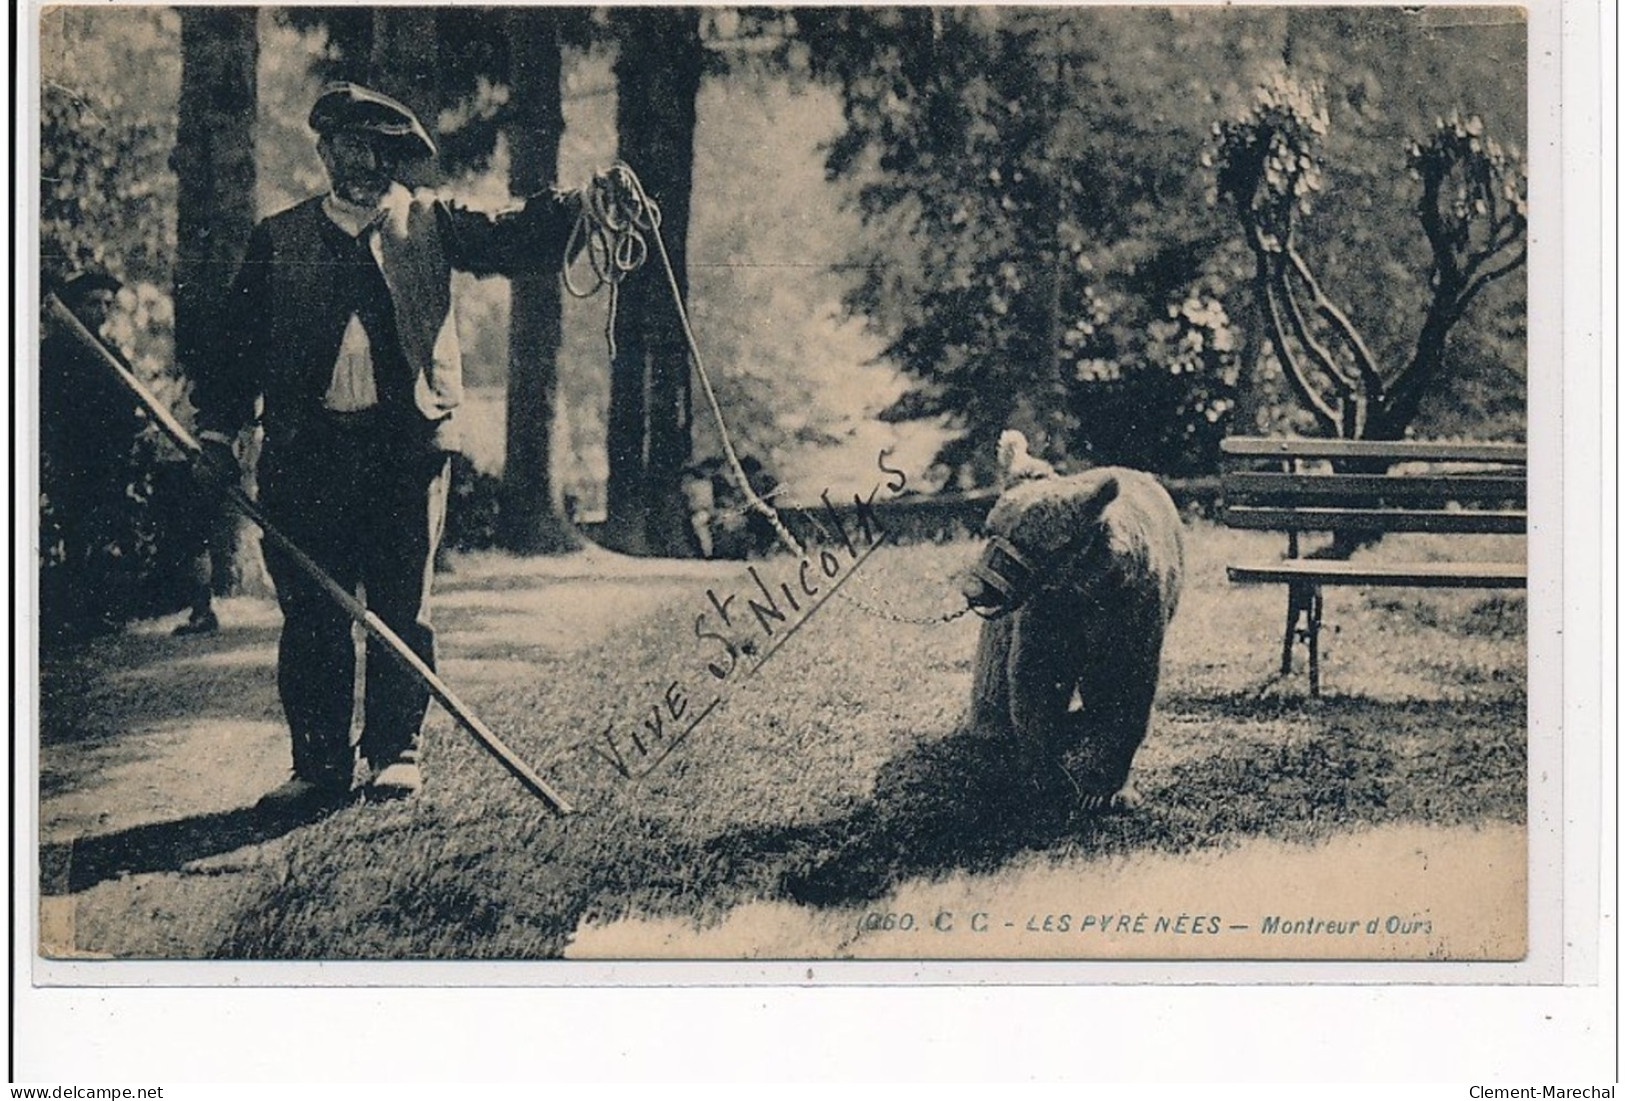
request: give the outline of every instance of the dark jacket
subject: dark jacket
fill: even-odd
[[[356,278],[355,267],[332,261],[353,244],[327,217],[318,196],[264,220],[253,230],[241,269],[224,304],[212,353],[205,363],[191,365],[199,428],[232,435],[254,419],[256,399],[263,399],[262,419],[270,441],[296,434],[302,422],[320,411],[350,312],[349,298],[339,281]],[[455,447],[453,413],[462,398],[462,365],[451,298],[451,274],[454,269],[480,274],[508,274],[531,269],[559,269],[576,210],[561,193],[539,195],[514,212],[491,216],[396,189],[389,198],[380,228],[381,251],[400,354],[387,358],[404,363],[409,379],[379,379],[381,404],[398,406],[406,429],[420,428],[441,449]]]

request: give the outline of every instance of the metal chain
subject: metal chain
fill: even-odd
[[[926,617],[908,616],[866,602],[843,588],[837,595],[859,610],[871,616],[886,620],[893,623],[917,626],[933,626],[950,623],[968,614],[971,610],[968,604],[953,610]]]

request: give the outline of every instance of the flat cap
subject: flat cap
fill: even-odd
[[[435,143],[412,110],[391,97],[351,82],[337,82],[325,86],[314,104],[309,117],[309,125],[319,134],[324,136],[340,131],[365,131],[398,140],[404,156],[433,157],[437,155]]]

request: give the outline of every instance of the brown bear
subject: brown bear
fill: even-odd
[[[1124,809],[1137,801],[1128,781],[1132,758],[1147,734],[1166,630],[1179,600],[1183,567],[1182,522],[1171,498],[1150,474],[1125,468],[1105,467],[1081,473],[1022,482],[1003,492],[988,517],[989,548],[963,585],[965,598],[984,618],[975,663],[970,720],[981,733],[1010,740],[1017,781],[1042,787],[1068,776],[1086,810]]]

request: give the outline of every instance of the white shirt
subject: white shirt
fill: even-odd
[[[352,313],[343,335],[329,386],[323,399],[324,409],[342,413],[357,412],[377,406],[378,395],[369,337],[358,315]],[[378,225],[386,213],[386,206],[367,207],[347,201],[330,192],[323,200],[323,211],[333,224],[354,239],[365,235],[370,254],[382,273],[382,253]]]

